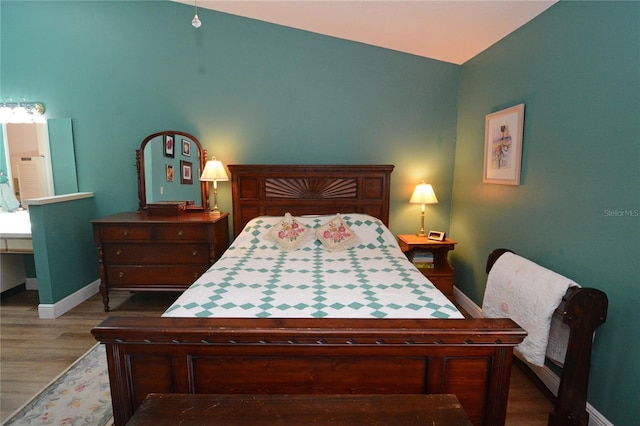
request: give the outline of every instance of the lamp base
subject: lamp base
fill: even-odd
[[[424,204],[422,204],[421,219],[421,227],[419,231],[416,235],[419,237],[426,237],[427,235],[426,231],[425,233],[424,220],[425,215],[424,212]]]

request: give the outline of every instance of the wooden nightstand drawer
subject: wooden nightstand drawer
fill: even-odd
[[[207,263],[209,260],[209,247],[206,243],[198,244],[163,244],[159,245],[153,244],[134,243],[132,244],[104,244],[103,250],[104,261],[110,264],[159,264],[163,265],[181,263]]]

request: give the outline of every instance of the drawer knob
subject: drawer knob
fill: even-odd
[[[193,256],[197,256],[197,252],[198,254],[197,250],[194,250],[192,253]]]
[[[123,233],[124,236],[128,236],[128,230],[124,230]]]
[[[178,232],[178,236],[183,236],[184,233],[183,230],[179,230]]]
[[[123,278],[124,276],[124,272],[119,272],[118,276],[119,278]]]
[[[116,253],[117,256],[120,256],[122,254],[122,250],[117,250]]]
[[[199,274],[196,272],[195,271],[193,275],[194,279],[195,279],[199,277]]]

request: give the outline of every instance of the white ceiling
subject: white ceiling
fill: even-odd
[[[197,8],[204,8],[277,24],[426,57],[456,64],[462,64],[532,19],[557,2],[556,0],[346,0],[197,0]],[[195,0],[173,0],[177,2],[193,5]],[[205,17],[202,25],[207,25]]]

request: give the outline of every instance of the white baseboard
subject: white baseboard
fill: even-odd
[[[99,290],[100,280],[96,280],[65,298],[53,304],[39,304],[38,309],[40,319],[54,319],[62,315],[76,306],[98,293]]]
[[[555,395],[557,395],[560,379],[549,367],[538,367],[527,362],[516,352],[514,352],[517,357],[526,363],[539,378],[546,387]],[[454,287],[454,296],[457,303],[470,315],[475,318],[479,318],[483,317],[481,308],[461,291],[456,287]],[[589,414],[589,426],[614,426],[606,418],[587,402],[587,411]]]
[[[37,284],[37,278],[29,278],[27,277],[25,281],[25,286],[26,290],[36,290],[38,289]]]

